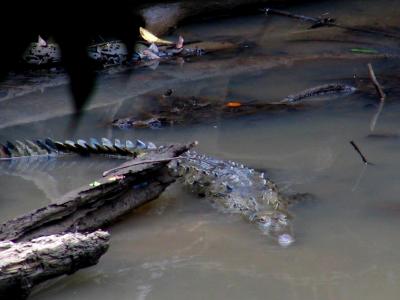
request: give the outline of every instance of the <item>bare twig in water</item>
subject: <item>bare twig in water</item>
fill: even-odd
[[[386,95],[383,90],[376,78],[373,68],[371,63],[368,63],[368,67],[369,73],[370,78],[376,89],[380,97],[380,101],[385,101],[386,97]]]
[[[343,29],[352,31],[378,35],[393,38],[400,39],[400,36],[396,34],[384,31],[369,29],[353,27],[336,23],[335,19],[327,17],[325,18],[317,17],[319,18],[301,15],[293,14],[289,12],[267,8],[263,10],[266,14],[270,13],[300,20],[312,23],[311,28],[315,28],[324,26],[335,27]]]
[[[369,76],[380,97],[380,104],[378,110],[373,117],[370,124],[370,132],[374,131],[377,121],[383,109],[384,103],[385,103],[386,95],[383,90],[381,86],[377,80],[371,63],[368,63],[368,66]]]
[[[375,128],[377,121],[383,109],[384,103],[386,102],[382,101],[380,103],[377,111],[374,115],[371,121],[370,126],[370,131],[373,132]]]
[[[317,27],[331,25],[335,23],[335,20],[331,18],[320,18],[312,17],[301,15],[293,14],[289,12],[270,8],[266,8],[264,13],[269,14],[269,13],[273,14],[283,16],[308,22],[313,23],[312,27],[314,28]]]
[[[372,165],[372,163],[370,163],[362,153],[358,146],[356,145],[354,141],[350,141],[350,143],[360,156],[364,164]]]
[[[118,171],[124,169],[137,165],[153,163],[166,162],[173,160],[180,159],[184,158],[182,157],[170,157],[172,158],[167,158],[155,160],[149,160],[135,161],[130,164],[107,170],[108,171],[103,172],[102,176],[105,177],[110,174]]]

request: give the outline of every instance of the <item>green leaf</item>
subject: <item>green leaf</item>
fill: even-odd
[[[375,54],[380,52],[375,49],[367,48],[353,48],[352,47],[351,52],[358,53],[364,53]]]

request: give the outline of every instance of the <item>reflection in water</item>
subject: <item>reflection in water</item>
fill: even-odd
[[[197,58],[180,66],[161,63],[156,70],[138,70],[129,81],[119,73],[103,78],[92,104],[95,108],[87,114],[74,137],[64,136],[68,118],[62,117],[68,98],[65,87],[48,88],[42,93],[26,94],[7,103],[1,111],[0,141],[51,136],[58,139],[101,137],[128,139],[138,138],[158,144],[196,140],[200,143],[197,151],[224,159],[235,160],[254,168],[267,171],[275,182],[287,192],[310,192],[317,197],[316,203],[296,207],[294,228],[298,241],[287,249],[281,249],[238,216],[219,213],[205,200],[193,196],[179,184],[172,185],[161,198],[132,213],[111,228],[112,238],[110,249],[97,266],[80,271],[73,275],[51,281],[36,290],[32,299],[287,299],[397,299],[399,292],[400,263],[398,228],[400,224],[398,213],[400,188],[398,184],[399,154],[399,117],[400,107],[397,102],[399,62],[395,58],[375,59],[350,53],[349,48],[368,47],[396,55],[398,41],[365,35],[350,36],[345,32],[334,29],[307,30],[303,24],[282,18],[250,16],[186,26],[178,30],[189,39],[238,39],[258,42],[260,46],[234,53],[219,54]],[[357,85],[360,91],[345,97],[322,103],[305,110],[269,113],[226,120],[217,117],[204,124],[180,126],[157,130],[118,130],[109,126],[113,119],[129,113],[146,109],[146,93],[159,94],[172,88],[178,95],[212,97],[221,101],[275,101],[301,90],[331,82]],[[115,166],[121,162],[104,159],[80,158],[58,161],[51,167],[44,166],[12,173],[4,165],[0,165],[1,211],[0,219],[5,220],[31,209],[47,204],[56,196],[91,181],[100,173]],[[297,13],[316,16],[328,10],[343,23],[355,26],[379,23],[388,28],[398,28],[398,1],[353,0],[344,2],[321,1],[312,4],[292,6]],[[284,55],[344,52],[354,59],[335,59],[299,61],[290,65],[276,64],[276,68],[256,68],[259,57],[273,61],[274,55]],[[387,102],[374,127],[374,133],[385,132],[393,133],[391,139],[367,139],[371,120],[380,106],[374,90],[368,80],[366,62],[373,62],[375,73],[388,95]],[[16,124],[20,115],[24,124],[37,115],[20,111],[22,100],[49,102],[39,122],[3,127],[7,124]],[[364,168],[348,142],[353,139],[362,142],[363,150],[376,165]],[[227,61],[239,63],[232,74],[226,71]],[[240,61],[252,62],[250,72]],[[54,111],[59,117],[47,118]]]

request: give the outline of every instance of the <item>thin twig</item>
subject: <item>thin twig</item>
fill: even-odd
[[[385,101],[386,97],[386,95],[383,90],[376,78],[373,68],[371,63],[368,63],[368,67],[369,73],[370,78],[376,89],[380,97],[380,101]]]
[[[368,164],[372,165],[372,163],[370,163],[362,153],[358,146],[356,145],[354,141],[350,141],[350,143],[356,151],[360,156],[364,164]]]
[[[124,166],[122,166],[107,170],[108,171],[103,172],[102,176],[104,177],[110,174],[118,171],[124,169],[129,168],[133,166],[144,164],[154,163],[163,162],[167,162],[173,160],[185,158],[179,156],[177,157],[167,158],[155,160],[149,160],[135,161],[130,164],[128,164]]]

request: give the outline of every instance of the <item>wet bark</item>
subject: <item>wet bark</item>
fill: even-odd
[[[107,251],[109,243],[109,233],[100,230],[90,234],[70,233],[59,235],[52,235],[35,239],[29,242],[16,243],[9,241],[0,242],[0,299],[26,299],[34,285],[49,279],[65,274],[70,274],[82,268],[88,267],[96,264],[101,256]]]
[[[169,173],[165,159],[176,157],[188,150],[193,145],[171,145],[150,153],[142,157],[127,162],[122,165],[124,168],[109,175],[95,180],[92,185],[86,185],[65,195],[53,203],[6,222],[0,225],[0,240],[25,241],[43,236],[68,232],[90,232],[110,224],[126,213],[137,207],[158,197],[165,188],[175,180],[174,176]],[[159,160],[164,159],[160,162],[136,165],[131,165],[141,160]]]

